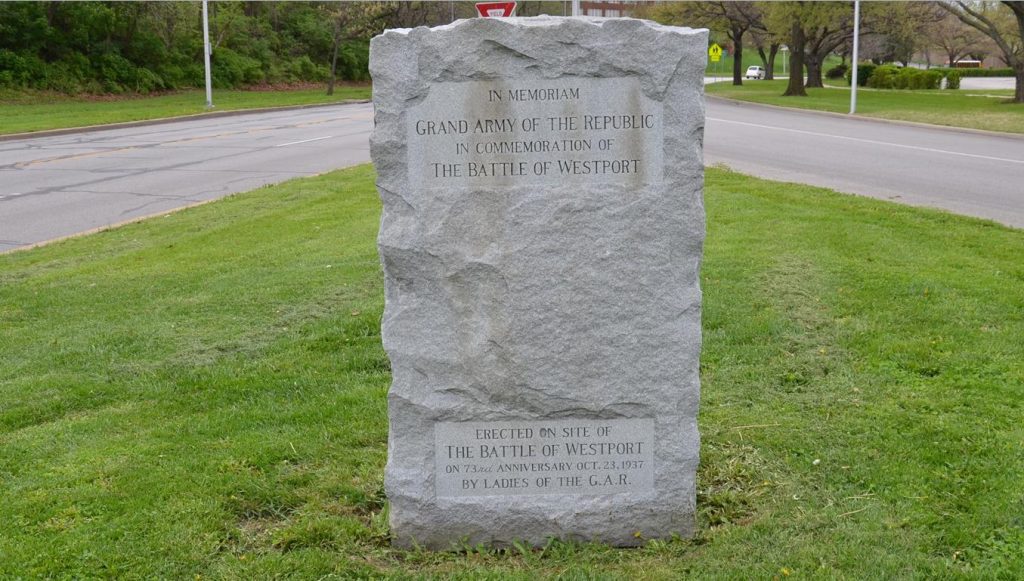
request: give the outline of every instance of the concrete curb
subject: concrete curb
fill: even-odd
[[[352,104],[369,103],[371,100],[347,100],[330,103],[324,103],[228,110],[224,111],[214,111],[203,113],[126,122],[38,131],[32,132],[0,135],[0,142],[16,140],[58,136],[80,133],[86,133],[109,130],[165,124],[174,122],[210,118],[227,117],[270,112],[296,110],[328,107]]]
[[[897,125],[947,131],[958,133],[973,134],[1005,138],[1013,140],[1024,140],[1024,134],[1002,132],[969,128],[939,125],[901,120],[894,120],[858,115],[852,115],[841,113],[759,103],[714,95],[705,95],[706,99],[755,108],[768,108],[792,112],[802,112],[810,114],[853,120],[860,122]]]

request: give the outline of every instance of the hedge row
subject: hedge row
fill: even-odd
[[[867,81],[867,87],[882,89],[903,89],[916,90],[939,89],[944,75],[940,71],[918,69],[907,67],[901,68],[890,65],[883,65],[874,69]]]
[[[202,30],[199,5],[194,2],[62,2],[56,1],[0,2],[0,88],[52,90],[67,93],[140,93],[204,85]],[[224,2],[210,4],[210,28],[216,41],[212,56],[212,81],[219,88],[294,82],[314,82],[326,80],[334,50],[333,9],[320,2]],[[368,40],[353,40],[343,43],[338,55],[338,78],[345,80],[367,80]]]
[[[908,67],[903,68],[892,65],[877,66],[870,63],[862,63],[857,66],[858,86],[885,89],[905,89],[914,90],[943,88],[943,78],[946,82],[945,89],[958,89],[960,85],[961,73],[964,69],[920,69]],[[852,84],[852,70],[845,71],[845,77],[848,84]]]
[[[958,72],[961,78],[970,77],[1015,77],[1014,69],[1010,68],[994,68],[990,69],[974,68],[933,68],[932,70],[940,71],[944,73],[953,72]]]
[[[85,93],[141,93],[201,86],[205,83],[203,63],[176,60],[153,67],[138,66],[116,52],[108,52],[91,59],[80,53],[71,53],[54,62],[47,62],[35,55],[0,48],[0,87],[49,90],[70,94]],[[211,82],[218,88],[230,88],[265,83],[318,82],[328,79],[329,71],[326,65],[315,63],[306,55],[263,62],[223,47],[216,50],[211,61]],[[350,42],[339,51],[338,76],[343,79],[368,80],[368,42]]]

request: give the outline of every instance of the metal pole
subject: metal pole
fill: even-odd
[[[858,82],[859,23],[860,7],[860,0],[855,0],[854,5],[854,29],[853,33],[851,85],[851,93],[850,116],[856,113],[856,106]]]
[[[206,94],[206,108],[213,108],[212,97],[211,70],[210,57],[212,52],[209,40],[208,9],[208,4],[207,0],[203,0],[202,5],[203,29],[204,53],[205,76]]]
[[[572,16],[577,17],[581,15],[580,0],[572,0]]]

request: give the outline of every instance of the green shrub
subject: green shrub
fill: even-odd
[[[129,61],[118,54],[109,51],[96,59],[94,67],[97,71],[97,79],[102,85],[106,93],[123,93],[133,84],[136,76],[135,66]]]
[[[79,61],[85,57],[77,53],[73,53],[65,56],[61,61],[43,65],[41,69],[45,75],[43,79],[33,84],[32,86],[48,90],[69,94],[74,94],[83,90],[85,83],[85,79],[92,79],[92,72],[86,60],[84,70]]]
[[[974,68],[935,68],[930,70],[936,70],[945,73],[952,71],[958,72],[961,78],[972,77],[1015,77],[1014,69],[1010,68],[994,68],[990,69]]]
[[[336,75],[338,79],[357,81],[369,80],[368,66],[369,56],[369,43],[365,41],[350,41],[343,44],[339,52]]]
[[[826,78],[833,79],[839,79],[844,78],[847,74],[848,69],[849,71],[849,66],[845,64],[840,64],[831,68],[826,71]]]
[[[0,49],[0,71],[3,75],[0,79],[0,86],[19,87],[27,87],[32,86],[44,79],[46,75],[46,64],[35,55],[16,53],[10,50]]]
[[[862,63],[857,65],[858,85],[862,87],[867,85],[868,82],[877,67],[872,63]],[[848,84],[852,84],[852,68],[846,72],[845,77]]]
[[[906,67],[900,68],[893,65],[884,65],[876,68],[870,78],[867,85],[872,88],[885,89],[917,90],[932,89],[939,89],[943,76],[941,72]]]
[[[211,73],[213,85],[218,88],[233,88],[248,84],[263,82],[265,78],[261,64],[258,60],[241,55],[230,49],[222,47],[215,51],[211,63]]]
[[[912,68],[905,68],[900,71],[901,76],[908,76],[907,88],[914,90],[931,90],[940,88],[943,76],[941,72]]]
[[[884,65],[875,67],[865,85],[872,88],[885,89],[890,89],[897,88],[897,82],[898,68],[892,65]]]
[[[161,77],[154,72],[146,68],[137,67],[135,71],[134,87],[130,87],[136,92],[141,93],[148,93],[159,90],[168,88]]]
[[[0,88],[52,90],[72,94],[87,92],[104,93],[144,92],[204,86],[201,31],[196,21],[196,6],[186,2],[150,2],[128,3],[100,2],[0,2]],[[318,3],[298,2],[285,3],[271,10],[238,2],[222,2],[213,19],[226,33],[218,36],[218,46],[212,58],[214,84],[223,89],[255,84],[297,81],[316,82],[326,80],[333,47],[331,26]],[[368,80],[368,41],[347,41],[339,49],[337,75],[340,80]]]
[[[288,72],[294,80],[307,81],[322,81],[326,79],[328,75],[327,68],[316,64],[305,54],[292,60],[288,65]],[[339,53],[339,66],[342,57]]]
[[[945,73],[946,85],[946,89],[954,90],[960,88],[960,83],[961,75],[959,71],[951,69]]]

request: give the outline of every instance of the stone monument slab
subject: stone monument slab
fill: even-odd
[[[375,127],[370,146],[383,207],[379,246],[385,277],[385,310],[381,334],[392,365],[386,481],[394,545],[449,549],[463,543],[506,546],[517,540],[540,544],[553,537],[633,546],[651,538],[693,534],[699,439],[696,422],[699,398],[700,307],[699,271],[704,233],[702,141],[704,121],[703,84],[708,31],[669,27],[635,19],[535,18],[463,20],[443,27],[387,31],[372,40],[370,67],[374,82]]]

